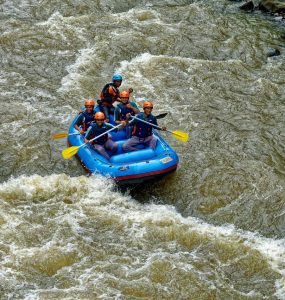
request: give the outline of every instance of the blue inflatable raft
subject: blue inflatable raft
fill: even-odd
[[[113,141],[118,143],[118,152],[108,160],[101,155],[90,145],[82,146],[77,153],[77,157],[88,172],[92,174],[98,173],[104,176],[109,177],[121,185],[126,185],[140,183],[151,180],[159,179],[176,170],[179,160],[176,153],[158,133],[155,129],[154,133],[158,140],[155,150],[147,147],[145,149],[143,145],[138,145],[139,150],[126,153],[122,150],[122,145],[127,141],[127,133],[123,130],[120,131],[110,131]],[[68,144],[71,146],[81,146],[84,142],[84,136],[75,133],[79,132],[74,128],[75,118],[72,122],[69,128],[69,134],[72,134],[68,136]]]

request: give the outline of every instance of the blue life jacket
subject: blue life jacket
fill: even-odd
[[[140,138],[144,138],[152,135],[152,126],[140,121],[136,120],[132,134],[132,135],[136,136]],[[138,118],[144,120],[155,125],[157,124],[156,119],[152,114],[147,118],[145,120],[144,116],[144,112],[142,112],[138,114],[137,113],[136,118]]]
[[[94,111],[90,114],[88,114],[86,110],[81,113],[83,114],[82,129],[84,131],[86,131],[94,120]]]
[[[92,139],[102,134],[108,130],[110,129],[104,122],[102,126],[103,127],[97,127],[99,126],[95,123],[92,123],[91,126],[91,135],[92,135],[90,139]],[[104,135],[97,139],[92,142],[93,144],[97,144],[101,145],[105,144],[105,143],[108,139],[108,133]]]
[[[127,106],[121,103],[120,103],[117,105],[120,109],[120,120],[123,121],[121,120],[126,120],[126,115],[129,113],[131,113],[131,115],[135,115],[135,114],[131,108],[125,107]]]

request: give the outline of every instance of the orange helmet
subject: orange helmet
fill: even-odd
[[[96,112],[98,113],[95,113],[94,118],[96,120],[104,120],[105,118],[105,117],[104,113],[100,112]]]
[[[129,98],[130,96],[129,92],[127,91],[122,91],[120,94],[120,98]]]
[[[145,101],[147,102],[144,102],[143,107],[143,109],[148,108],[153,108],[153,103],[149,101]]]
[[[90,99],[88,100],[86,100],[84,104],[86,106],[95,106],[95,104],[94,100]]]

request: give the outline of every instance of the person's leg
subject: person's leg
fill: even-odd
[[[124,143],[122,147],[124,152],[128,152],[133,151],[139,150],[133,146],[135,146],[139,144],[140,142],[138,137],[134,136],[132,137]]]
[[[109,111],[107,106],[103,105],[102,106],[103,112],[105,116],[105,121],[108,122],[109,122]]]
[[[129,125],[125,127],[124,130],[126,134],[126,138],[129,139],[131,138],[132,131],[133,127]]]
[[[118,148],[117,142],[116,144],[112,139],[109,138],[106,142],[104,146],[104,147],[112,152],[112,155],[116,153]]]
[[[153,135],[150,136],[146,137],[148,138],[145,138],[144,142],[146,146],[152,148],[154,150],[156,147],[157,142],[157,138]]]
[[[115,119],[114,114],[115,107],[111,106],[112,107],[108,107],[108,115],[109,123],[111,123],[110,116],[112,116],[112,120],[114,120]]]
[[[107,159],[109,160],[110,158],[109,154],[107,153],[103,145],[95,144],[93,146],[96,151]]]
[[[112,106],[110,107],[109,108],[109,114],[113,114],[114,115],[115,108],[116,107]]]

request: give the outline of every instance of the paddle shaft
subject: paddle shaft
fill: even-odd
[[[153,127],[154,127],[160,130],[163,130],[162,127],[159,126],[146,121],[141,119],[134,116],[132,116],[132,118],[147,124],[152,126]],[[165,131],[172,133],[172,131],[166,129]]]
[[[97,136],[90,140],[86,143],[85,143],[79,147],[79,148],[97,139],[112,131],[117,128],[121,126],[121,124],[120,124],[116,126],[115,126],[112,128],[103,133],[98,136]]]

